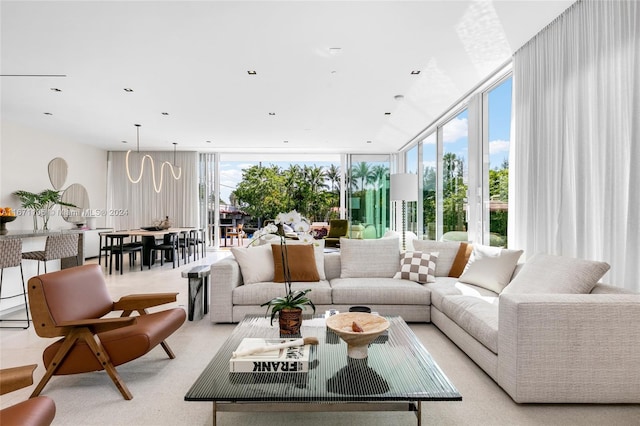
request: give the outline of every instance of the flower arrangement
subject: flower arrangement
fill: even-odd
[[[315,314],[315,305],[307,296],[311,289],[292,291],[291,284],[292,286],[287,254],[286,243],[287,237],[295,237],[300,241],[304,243],[313,243],[314,239],[310,232],[310,226],[307,220],[300,215],[295,209],[287,213],[279,213],[276,217],[275,222],[267,225],[255,233],[253,239],[250,244],[260,241],[264,241],[267,235],[277,235],[280,241],[285,284],[286,288],[286,292],[284,296],[274,298],[262,304],[262,307],[267,306],[267,315],[271,310],[271,325],[276,315],[279,315],[281,320],[281,333],[283,332],[282,327],[282,313],[287,311],[294,310],[299,311],[300,315],[302,310],[309,306],[311,306]],[[292,231],[286,231],[288,227]]]

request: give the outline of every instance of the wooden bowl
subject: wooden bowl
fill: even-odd
[[[389,321],[383,317],[372,314],[360,312],[349,312],[347,313],[341,313],[331,316],[326,319],[326,325],[343,340],[347,343],[347,353],[350,358],[360,359],[368,357],[368,345],[389,327]],[[353,324],[354,322],[361,327],[364,331],[360,332],[353,331]]]

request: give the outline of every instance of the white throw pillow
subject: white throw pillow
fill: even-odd
[[[510,284],[504,289],[503,294],[532,294],[536,293],[589,294],[602,277],[609,269],[610,265],[604,262],[593,261],[568,257],[543,254],[538,254],[526,262]]]
[[[317,271],[319,276],[319,280],[326,280],[326,276],[324,268],[324,250],[325,240],[314,240],[313,244],[314,248],[314,253]],[[287,245],[300,244],[309,244],[307,243],[303,243],[297,240],[288,239],[286,242]],[[278,242],[273,242],[270,244],[280,244],[279,240]]]
[[[449,242],[429,240],[419,240],[417,239],[412,241],[413,247],[415,251],[420,251],[426,253],[438,253],[438,261],[436,266],[435,277],[446,277],[448,276],[457,254],[460,247],[460,242]]]
[[[232,247],[231,251],[240,267],[244,284],[250,284],[262,282],[269,282],[274,280],[274,268],[272,251],[270,243],[265,245],[245,247]]]
[[[400,252],[397,238],[373,239],[362,240],[354,239],[340,238],[340,245],[341,271],[341,278],[392,278],[399,269],[399,264]]]
[[[435,271],[438,257],[438,253],[426,253],[414,251],[415,252],[406,252],[402,258],[400,264],[400,271],[395,274],[394,279],[403,279],[425,284],[431,282],[435,282]]]
[[[499,293],[508,285],[519,260],[523,252],[522,250],[509,250],[496,247],[478,245],[474,245],[472,254],[462,274],[459,278],[460,282],[471,284]]]

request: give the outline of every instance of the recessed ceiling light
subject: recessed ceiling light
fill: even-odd
[[[52,116],[53,114],[49,112],[44,112],[44,115],[47,115]]]
[[[391,115],[391,112],[386,112],[383,114],[387,116]]]
[[[129,143],[128,142],[124,140],[122,141],[120,142],[124,144],[125,144]]]
[[[416,75],[420,74],[421,71],[419,70],[413,70],[412,72],[411,70],[411,75]]]
[[[133,89],[129,88],[124,88],[123,90],[127,92],[133,92]]]
[[[286,144],[287,144],[290,142],[286,140],[284,141],[282,142]]]
[[[250,75],[257,75],[257,72],[254,70],[250,70],[246,72]]]
[[[270,116],[274,116],[277,114],[274,112],[269,112],[268,115]]]
[[[395,95],[394,98],[396,101],[400,101],[404,99],[404,96],[402,95]]]
[[[162,112],[161,114],[165,116],[168,116],[170,114],[167,112]]]
[[[62,90],[58,88],[51,88],[50,90],[57,92],[61,92]]]
[[[208,140],[207,139],[206,143],[212,143],[212,141]]]
[[[373,142],[369,140],[365,142],[368,144],[371,144]]]

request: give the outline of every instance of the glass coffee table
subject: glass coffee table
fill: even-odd
[[[184,397],[186,401],[204,401],[213,402],[213,424],[216,424],[217,412],[230,411],[282,412],[297,411],[414,411],[417,417],[417,424],[421,425],[421,402],[426,401],[462,401],[461,396],[402,318],[395,316],[388,317],[390,328],[369,345],[368,358],[362,360],[347,358],[347,345],[334,333],[326,328],[324,316],[307,317],[303,322],[300,333],[304,337],[318,337],[319,344],[311,347],[309,373],[229,373],[229,359],[244,337],[279,338],[277,323],[271,326],[269,319],[261,316],[247,316],[235,329]]]

